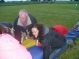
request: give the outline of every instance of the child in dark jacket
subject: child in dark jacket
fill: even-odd
[[[37,41],[37,45],[39,41],[42,45],[43,51],[43,59],[57,59],[60,55],[67,47],[66,41],[64,36],[60,35],[56,32],[55,31],[40,24],[36,24],[32,26],[31,32],[31,36],[35,38],[34,39],[38,40]]]

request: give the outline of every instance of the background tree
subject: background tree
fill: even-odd
[[[0,2],[2,2],[3,4],[4,0],[0,0]]]

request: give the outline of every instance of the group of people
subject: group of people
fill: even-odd
[[[24,38],[26,38],[26,39],[30,37],[31,38],[32,38],[37,41],[36,45],[38,46],[40,42],[41,46],[42,50],[43,48],[43,59],[58,59],[59,57],[63,52],[64,51],[66,50],[67,46],[66,40],[64,36],[59,33],[58,33],[53,29],[55,28],[51,29],[53,28],[48,28],[48,27],[41,24],[38,24],[36,18],[30,14],[24,9],[23,9],[19,11],[19,14],[16,19],[12,25],[13,26],[9,26],[12,24],[6,23],[1,23],[0,28],[0,52],[2,47],[3,48],[2,46],[1,48],[1,39],[4,39],[1,37],[5,37],[5,41],[6,39],[9,41],[10,38],[9,38],[11,36],[8,35],[8,34],[12,34],[10,35],[13,36],[13,39],[10,40],[15,40],[16,38],[17,42],[18,40],[17,45],[19,41],[19,43],[20,47],[23,47],[21,45],[23,41]],[[27,58],[25,56],[22,57],[25,57],[26,59],[32,59],[32,58],[29,53],[28,54],[26,49],[26,51],[27,52],[24,52],[25,50],[25,49],[22,48],[21,51],[21,52],[17,51],[19,52],[15,52],[18,53],[22,53],[22,54],[22,55],[26,55],[27,54],[30,56],[30,58],[28,58],[28,55]],[[17,47],[18,50],[21,49],[19,48],[18,48],[15,42],[14,45],[16,45],[12,47]],[[9,46],[7,45],[6,45],[8,43],[8,42],[4,42],[6,43],[5,45],[7,47]],[[4,59],[6,58],[2,58],[0,55],[0,59]],[[18,56],[19,57],[16,57],[20,59],[22,58]],[[7,35],[9,36],[8,39],[7,36]],[[5,34],[5,33],[9,33],[7,34]],[[22,52],[23,49],[24,51]],[[23,54],[24,53],[26,53],[26,54]],[[15,59],[16,59],[16,58],[12,58]],[[39,54],[38,52],[37,54]]]

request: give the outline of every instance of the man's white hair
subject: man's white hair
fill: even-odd
[[[29,14],[28,13],[25,9],[21,9],[19,12],[19,16],[20,15],[23,13]]]

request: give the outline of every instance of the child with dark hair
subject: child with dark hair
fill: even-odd
[[[0,34],[5,33],[7,33],[12,35],[12,24],[8,22],[0,22]]]
[[[39,41],[42,45],[43,51],[43,57],[44,55],[43,59],[54,59],[58,58],[61,54],[67,47],[66,40],[64,36],[63,35],[59,35],[58,33],[51,29],[40,24],[36,24],[32,26],[31,32],[31,36],[35,38],[34,39],[38,40],[37,41],[37,46]]]

